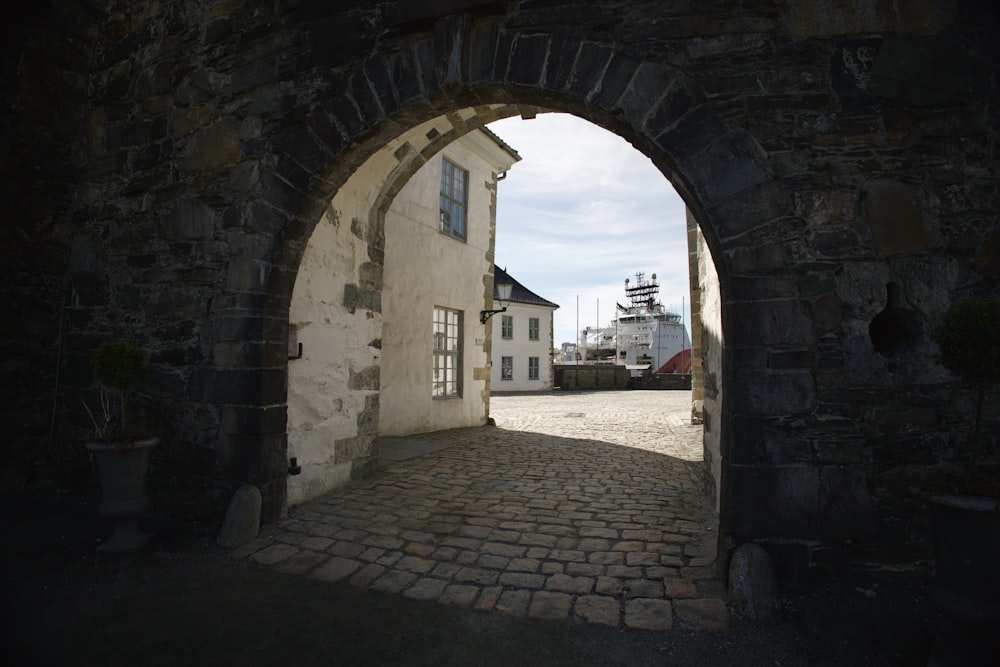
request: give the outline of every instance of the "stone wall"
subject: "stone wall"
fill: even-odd
[[[630,373],[625,367],[608,365],[573,365],[559,364],[554,366],[554,387],[559,390],[570,391],[609,390],[621,390],[629,388],[632,379]]]
[[[720,286],[715,264],[701,232],[689,210],[688,214],[689,234],[689,244],[693,246],[694,266],[690,277],[696,288],[692,289],[692,310],[697,302],[697,335],[694,322],[692,326],[693,362],[697,358],[700,370],[701,420],[703,427],[703,447],[706,470],[706,484],[710,493],[714,495],[717,509],[721,506],[722,475],[722,425],[720,418],[722,414],[723,390],[722,382],[724,341],[721,317],[722,311]]]
[[[412,154],[418,157],[493,119],[552,110],[575,113],[619,134],[652,159],[685,200],[715,260],[720,286],[721,356],[719,424],[720,530],[724,552],[749,539],[767,544],[787,576],[831,563],[901,565],[927,555],[921,509],[903,496],[911,472],[953,457],[973,407],[971,392],[933,362],[932,331],[950,303],[972,294],[995,293],[1000,271],[996,9],[993,2],[845,0],[836,2],[624,3],[611,0],[521,0],[517,2],[316,2],[139,3],[97,0],[42,7],[4,41],[3,139],[11,157],[2,196],[19,223],[0,246],[9,316],[0,365],[19,389],[4,406],[7,422],[22,426],[12,439],[29,461],[52,422],[61,439],[78,438],[85,419],[79,401],[92,389],[85,359],[100,339],[133,338],[151,352],[152,370],[138,397],[162,423],[160,507],[217,512],[234,488],[247,481],[262,488],[265,517],[280,515],[286,498],[288,314],[293,285],[306,246],[329,203],[368,158],[416,126],[439,118],[442,127]],[[383,259],[377,214],[358,221],[364,256],[340,299],[375,318],[378,290],[362,288]],[[871,326],[883,312],[893,324],[873,340]],[[999,415],[990,412],[988,429],[996,434]]]

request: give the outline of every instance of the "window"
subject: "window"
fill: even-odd
[[[529,340],[535,341],[539,340],[539,318],[532,317],[534,318],[529,318],[529,323],[528,327],[529,333]]]
[[[468,190],[468,172],[462,169],[445,159],[442,163],[442,171],[440,197],[440,232],[462,240],[466,239],[466,217]]]
[[[513,380],[513,356],[501,356],[501,380]]]
[[[539,380],[539,357],[528,357],[528,380]]]
[[[504,315],[502,318],[501,334],[503,339],[511,339],[513,336],[513,316]]]
[[[461,324],[462,312],[435,306],[433,328],[433,372],[432,397],[438,398],[461,397],[461,370],[462,328]]]

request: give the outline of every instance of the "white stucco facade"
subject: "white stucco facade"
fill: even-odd
[[[420,154],[433,137],[445,135],[453,128],[444,118],[418,126],[394,140],[360,166],[337,193],[309,239],[298,268],[289,311],[290,355],[302,344],[302,358],[289,361],[287,397],[288,458],[295,459],[302,472],[287,477],[287,505],[295,505],[370,472],[377,457],[376,433],[397,434],[480,424],[485,421],[488,372],[485,329],[479,322],[479,312],[491,297],[496,176],[519,158],[476,129],[432,156],[416,173],[404,161]],[[436,304],[463,312],[463,370],[461,399],[431,400],[432,310]],[[464,243],[437,232],[442,155],[469,172],[467,238]],[[385,256],[380,264],[368,254],[373,235],[384,232]]]
[[[378,434],[398,435],[485,424],[487,417],[488,364],[487,329],[478,318],[492,292],[492,265],[497,175],[511,167],[515,158],[486,134],[477,130],[454,142],[429,161],[398,194],[384,219],[386,236],[384,282],[382,297],[383,319],[382,375]],[[460,396],[444,398],[433,396],[433,313],[436,306],[461,313],[461,367]],[[443,159],[468,172],[468,215],[465,241],[439,232],[439,201]]]
[[[492,355],[491,386],[493,392],[516,391],[540,391],[552,389],[553,384],[551,352],[553,348],[553,307],[512,302],[505,313],[494,315]],[[512,330],[509,338],[503,337],[503,316],[511,317]],[[532,319],[538,319],[538,338],[533,340],[529,335],[529,324]],[[503,375],[503,357],[509,357],[512,363],[510,377],[505,379]],[[529,359],[537,359],[538,375],[537,379],[529,377]]]

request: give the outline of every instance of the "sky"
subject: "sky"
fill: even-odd
[[[642,270],[648,280],[655,272],[660,284],[660,301],[669,309],[678,313],[684,305],[684,323],[690,333],[690,313],[685,206],[671,185],[650,160],[618,136],[573,115],[547,113],[528,121],[515,116],[487,125],[522,157],[498,184],[495,262],[526,288],[561,307],[554,312],[554,345],[576,341],[578,327],[611,325],[616,301],[628,305],[623,288],[626,277],[635,283],[635,273]]]

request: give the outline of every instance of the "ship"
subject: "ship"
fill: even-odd
[[[655,272],[648,280],[642,271],[636,273],[634,283],[625,278],[626,306],[616,302],[616,313],[611,325],[606,327],[586,327],[581,333],[581,345],[585,349],[584,358],[601,362],[627,366],[634,377],[645,373],[691,373],[691,344],[681,314],[669,311],[659,300],[659,286]]]

